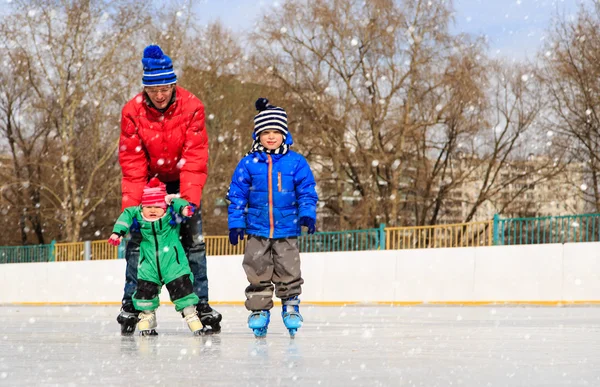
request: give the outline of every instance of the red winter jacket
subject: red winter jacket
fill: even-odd
[[[122,111],[119,151],[119,160],[122,170],[122,209],[140,204],[144,186],[150,177],[157,176],[163,183],[180,180],[180,193],[182,198],[196,205],[200,204],[202,191],[207,178],[208,148],[208,139],[205,127],[205,115],[203,103],[188,91],[180,87],[176,87],[176,99],[163,114],[147,104],[144,94],[140,93],[125,105]]]

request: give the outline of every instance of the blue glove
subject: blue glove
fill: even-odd
[[[307,227],[308,234],[313,234],[316,230],[315,221],[316,220],[309,217],[303,216],[305,217],[301,217],[299,222],[301,227],[303,226]]]
[[[229,234],[229,239],[230,243],[235,246],[239,243],[237,242],[240,241],[244,239],[244,229],[242,228],[233,228],[235,229],[230,229]]]
[[[174,210],[173,206],[169,205],[168,209],[171,215],[171,219],[169,220],[169,224],[172,226],[176,226],[184,221],[184,216],[178,213]]]
[[[134,217],[132,220],[132,223],[130,227],[130,232],[132,232],[139,233],[141,228],[139,223],[137,219],[137,218]]]

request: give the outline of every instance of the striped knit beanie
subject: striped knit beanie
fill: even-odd
[[[171,58],[164,54],[160,47],[156,45],[149,45],[144,50],[142,61],[143,67],[143,75],[142,82],[143,86],[159,86],[175,84],[178,81],[174,72]]]
[[[161,182],[157,177],[153,177],[144,188],[142,196],[142,206],[154,206],[159,207],[166,210],[167,204],[165,200],[165,196],[167,195],[166,188],[165,184]]]
[[[278,130],[284,135],[284,139],[288,134],[287,115],[284,109],[276,106],[270,105],[268,99],[264,98],[260,98],[255,102],[255,107],[259,112],[254,119],[254,133],[257,139],[261,131],[270,130]]]

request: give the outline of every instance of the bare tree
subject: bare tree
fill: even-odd
[[[579,179],[573,179],[573,183],[579,188],[579,196],[588,203],[590,211],[600,211],[600,31],[600,4],[596,3],[591,7],[582,6],[574,20],[564,15],[557,15],[551,28],[546,45],[540,55],[541,67],[540,75],[545,85],[550,101],[550,107],[545,125],[548,131],[555,134],[555,145],[566,151],[571,159],[586,166],[582,176],[588,183],[582,185]]]
[[[447,28],[450,18],[450,10],[445,4],[417,1],[403,2],[399,5],[392,1],[378,1],[323,0],[317,1],[286,2],[281,10],[265,17],[253,39],[257,47],[254,62],[261,71],[272,75],[272,82],[293,94],[304,110],[299,141],[319,172],[319,189],[324,206],[339,219],[338,228],[370,226],[384,221],[391,225],[398,224],[399,207],[402,202],[403,175],[411,145],[405,141],[425,123],[417,115],[416,107],[423,97],[420,93],[434,90],[419,90],[418,85],[427,77],[443,71],[444,62],[451,50]]]
[[[204,218],[204,231],[209,234],[221,234],[227,230],[227,204],[224,199],[230,182],[231,176],[238,162],[250,148],[252,143],[253,117],[256,113],[254,102],[258,97],[267,96],[275,103],[284,103],[284,93],[276,89],[246,80],[254,78],[248,73],[247,62],[237,37],[217,21],[195,31],[185,42],[186,60],[180,83],[194,93],[203,101],[206,111],[206,123],[209,140],[209,176],[203,192],[202,211],[209,215]]]
[[[485,111],[486,123],[475,135],[468,144],[468,154],[475,156],[467,162],[469,172],[465,183],[476,186],[467,201],[468,207],[464,221],[471,221],[484,204],[493,205],[494,212],[504,214],[535,214],[535,206],[523,199],[525,192],[534,190],[538,185],[553,179],[565,170],[566,160],[563,153],[551,148],[552,144],[547,142],[543,127],[543,113],[546,104],[543,95],[543,88],[535,74],[533,66],[496,62],[490,66],[489,89],[489,108]]]
[[[14,62],[19,58],[25,65],[28,84],[35,99],[33,106],[56,137],[60,162],[55,179],[61,182],[51,194],[60,200],[57,216],[64,225],[65,240],[78,241],[84,221],[118,186],[115,166],[119,112],[123,102],[123,85],[131,84],[131,70],[124,64],[134,43],[135,33],[145,25],[143,5],[130,2],[114,2],[110,5],[100,1],[69,2],[36,0],[15,2],[13,11],[4,19],[0,27],[3,38],[2,46]]]
[[[29,244],[28,231],[33,231],[37,239],[37,243],[44,243],[44,236],[42,231],[43,223],[40,205],[41,198],[40,171],[42,162],[41,157],[48,147],[48,130],[43,126],[34,124],[36,118],[30,116],[31,111],[30,106],[31,93],[24,76],[26,72],[22,61],[13,62],[10,57],[5,59],[5,65],[0,73],[0,132],[6,140],[12,167],[0,169],[3,183],[0,189],[5,200],[10,203],[11,210],[9,215],[7,208],[3,216],[10,224],[4,226],[12,227],[16,218],[20,235],[21,244]]]

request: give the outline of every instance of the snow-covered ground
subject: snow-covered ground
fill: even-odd
[[[448,386],[600,386],[600,307],[454,307],[432,306],[406,307],[371,306],[321,307],[302,305],[305,324],[294,339],[290,339],[281,321],[278,309],[274,310],[267,339],[255,339],[246,325],[247,312],[240,306],[215,306],[224,316],[222,334],[194,338],[171,306],[163,306],[158,310],[159,337],[121,337],[115,320],[117,307],[65,306],[48,307],[0,306],[0,385],[13,386],[31,385],[174,386]]]

